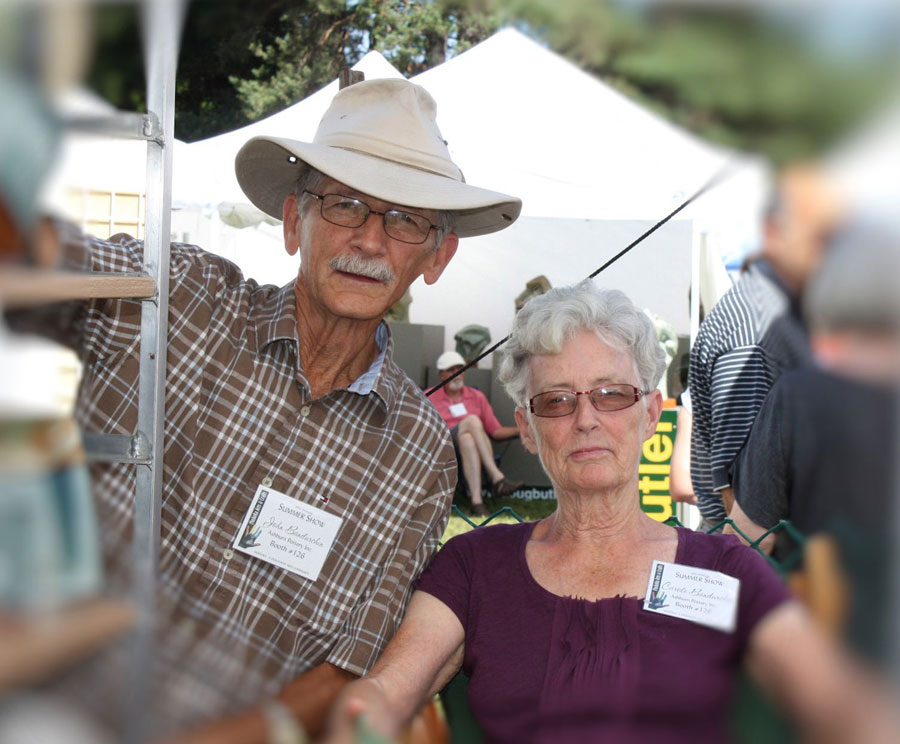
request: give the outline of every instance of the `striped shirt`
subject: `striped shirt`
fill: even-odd
[[[751,265],[735,286],[726,293],[703,321],[691,352],[688,379],[692,402],[691,477],[699,508],[704,518],[714,523],[720,522],[726,515],[719,491],[730,486],[730,470],[774,381],[785,371],[808,362],[810,355],[807,335],[789,295],[769,264],[761,259]]]
[[[190,245],[172,244],[171,262],[158,622],[153,715],[163,733],[258,702],[322,661],[361,675],[371,667],[398,626],[411,593],[410,584],[430,558],[445,527],[456,478],[456,462],[448,431],[435,409],[392,360],[390,332],[382,323],[376,337],[382,352],[370,369],[350,386],[313,400],[300,360],[292,286],[258,286],[227,261]],[[132,434],[136,426],[140,302],[99,299],[31,312],[27,320],[79,351],[85,366],[76,417],[86,431]],[[260,483],[344,519],[316,582],[230,548]],[[110,589],[127,592],[131,563],[130,540],[135,484],[134,465],[99,465],[91,468]],[[141,244],[123,235],[104,243],[69,230],[64,234],[69,266],[98,271],[133,271],[141,269]],[[107,709],[122,685],[108,674],[87,692]]]

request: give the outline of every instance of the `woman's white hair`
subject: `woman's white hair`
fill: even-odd
[[[650,319],[621,291],[596,287],[589,279],[575,285],[556,288],[530,299],[516,316],[511,336],[504,349],[498,377],[517,406],[525,407],[530,358],[535,355],[559,353],[566,341],[583,331],[595,332],[599,338],[617,350],[629,352],[633,357],[641,387],[646,390],[655,389],[666,367],[665,355]]]

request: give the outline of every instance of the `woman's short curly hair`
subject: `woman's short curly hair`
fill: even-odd
[[[665,369],[665,357],[650,319],[622,291],[597,287],[589,279],[578,284],[555,288],[528,301],[516,317],[510,339],[504,348],[498,377],[517,406],[525,407],[530,358],[534,355],[559,353],[566,341],[583,331],[593,332],[607,344],[632,355],[641,387],[646,390],[655,389]]]

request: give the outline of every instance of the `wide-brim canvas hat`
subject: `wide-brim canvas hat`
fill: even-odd
[[[436,102],[426,90],[405,80],[377,79],[357,83],[340,90],[323,116],[312,143],[277,137],[261,136],[252,138],[238,152],[235,163],[237,180],[250,201],[264,212],[280,220],[284,200],[307,165],[360,192],[395,205],[454,212],[456,216],[454,231],[462,238],[498,231],[512,224],[521,212],[521,199],[467,184],[461,171],[453,162],[436,122]]]

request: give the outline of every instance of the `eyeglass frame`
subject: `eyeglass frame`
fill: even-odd
[[[654,391],[651,390],[643,390],[633,385],[626,383],[609,383],[586,391],[556,390],[549,390],[538,393],[528,400],[528,410],[534,415],[543,418],[561,418],[576,413],[579,395],[588,395],[592,406],[596,411],[603,413],[626,410],[636,404],[639,400]],[[559,415],[549,415],[537,413],[534,407],[534,400],[538,397],[553,393],[563,393],[575,395],[575,403],[570,411]],[[620,408],[608,409],[599,408],[594,401],[592,394],[598,391],[615,386],[631,388],[635,397],[626,405]]]
[[[391,238],[409,245],[421,245],[426,242],[432,229],[439,230],[438,225],[433,224],[423,215],[397,209],[391,209],[383,211],[375,210],[367,203],[361,199],[334,192],[330,192],[323,194],[317,194],[307,189],[302,192],[319,200],[321,217],[330,224],[353,229],[363,226],[371,214],[382,215],[382,226],[386,234]],[[344,199],[356,202],[366,207],[368,211],[362,221],[357,225],[345,225],[328,218],[324,212],[325,198],[329,196],[338,196]],[[385,218],[390,213],[424,219],[429,225],[421,241],[415,242],[404,239],[391,234],[388,230]]]

